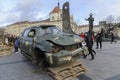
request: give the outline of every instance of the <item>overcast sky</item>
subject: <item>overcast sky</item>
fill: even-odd
[[[58,0],[0,0],[0,26],[4,26],[10,24],[20,21],[36,21],[46,19],[48,18],[49,14],[57,4]],[[91,13],[95,14],[93,15],[95,19],[94,23],[97,24],[98,24],[99,21],[104,20],[107,16],[112,15],[116,18],[120,16],[120,1],[118,0],[59,0],[61,9],[62,8],[63,3],[67,1],[69,1],[70,7],[70,14],[73,15],[74,19],[77,23],[82,25],[83,24],[88,24],[87,20],[86,22],[85,19],[86,18],[88,18],[90,13]]]

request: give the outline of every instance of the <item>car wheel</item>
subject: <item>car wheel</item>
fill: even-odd
[[[45,61],[44,59],[40,59],[39,61],[39,65],[38,63],[40,71],[45,71],[47,67],[46,68]]]

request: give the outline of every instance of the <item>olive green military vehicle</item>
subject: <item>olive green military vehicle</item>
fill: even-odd
[[[60,28],[54,25],[42,25],[38,26],[35,26],[27,28],[24,31],[21,35],[20,40],[20,45],[21,53],[25,56],[32,60],[33,63],[39,64],[39,65],[41,69],[45,69],[50,76],[57,80],[62,80],[71,77],[75,77],[85,72],[85,69],[81,63],[80,60],[78,60],[84,51],[86,50],[85,43],[83,40],[83,39],[76,35],[72,34],[63,33],[60,29]]]

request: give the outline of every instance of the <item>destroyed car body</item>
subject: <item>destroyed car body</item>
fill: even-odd
[[[39,25],[41,26],[36,26],[30,27],[25,29],[21,35],[20,39],[20,45],[21,53],[27,57],[32,60],[33,63],[35,63],[39,64],[40,68],[48,69],[47,70],[49,75],[50,75],[56,79],[58,79],[62,80],[64,78],[68,77],[68,75],[64,76],[65,77],[60,76],[60,75],[61,69],[63,72],[61,75],[62,75],[67,68],[71,68],[70,72],[66,72],[69,73],[73,71],[72,69],[79,66],[80,67],[76,70],[77,72],[73,74],[74,73],[69,74],[69,77],[71,74],[71,76],[83,73],[85,72],[85,68],[82,66],[81,62],[75,60],[79,59],[83,52],[87,50],[85,44],[86,46],[86,44],[82,38],[77,35],[64,33],[60,30],[60,28],[54,25]],[[67,63],[68,65],[68,66],[66,65]],[[64,69],[63,67],[64,65]]]

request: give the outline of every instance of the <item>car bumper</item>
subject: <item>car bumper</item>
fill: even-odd
[[[47,53],[47,58],[48,62],[50,65],[51,66],[57,66],[68,63],[77,59],[80,58],[81,54],[82,56],[83,51],[87,50],[84,48],[79,48],[73,51],[70,51],[62,50],[59,52],[54,54],[50,53]]]

